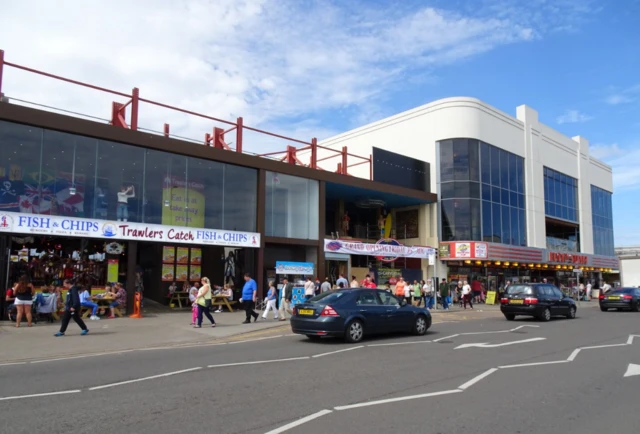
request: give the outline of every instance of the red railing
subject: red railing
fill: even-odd
[[[296,143],[303,146],[287,145],[287,149],[282,151],[259,154],[260,157],[276,158],[283,162],[300,165],[318,170],[326,170],[317,165],[321,162],[340,157],[335,173],[349,176],[348,169],[365,164],[369,164],[369,179],[373,179],[372,156],[364,157],[349,153],[346,146],[339,150],[319,145],[315,137],[309,142],[292,138],[244,125],[242,117],[238,117],[235,122],[217,118],[144,98],[140,97],[139,88],[134,88],[129,94],[67,78],[6,61],[4,51],[0,49],[0,97],[3,97],[3,74],[5,66],[72,84],[129,99],[126,103],[112,102],[110,124],[116,127],[134,130],[139,130],[139,115],[141,102],[188,115],[198,117],[230,126],[228,129],[213,127],[212,132],[204,135],[204,145],[216,148],[243,153],[243,132],[246,130]],[[235,131],[235,150],[225,140],[225,135]],[[163,127],[163,136],[170,137],[170,125],[166,122]],[[300,152],[308,153],[308,163],[303,162],[299,156]],[[324,150],[325,156],[318,158],[318,150]],[[130,108],[129,122],[127,122],[127,108]],[[349,157],[358,161],[349,164]]]

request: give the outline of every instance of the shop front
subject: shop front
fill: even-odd
[[[51,216],[6,212],[1,212],[0,217],[0,234],[7,253],[3,258],[4,286],[9,288],[22,274],[27,274],[37,289],[61,286],[64,279],[75,279],[84,275],[96,291],[103,290],[106,284],[119,282],[124,284],[131,300],[135,291],[144,290],[145,297],[163,303],[172,284],[180,289],[189,287],[203,276],[208,276],[214,284],[233,284],[241,281],[243,272],[255,272],[255,253],[260,247],[260,233],[190,228],[186,227],[100,220],[60,216]]]
[[[326,262],[334,261],[340,257],[343,262],[342,270],[349,270],[349,274],[342,274],[348,279],[353,275],[358,281],[362,281],[367,274],[374,278],[379,287],[395,285],[397,279],[401,276],[408,281],[418,281],[431,278],[434,276],[427,276],[426,269],[435,263],[436,250],[430,247],[422,246],[406,246],[394,239],[383,239],[375,243],[364,243],[356,240],[324,239],[324,246],[325,258],[332,258]]]
[[[544,279],[559,286],[572,287],[590,281],[595,289],[599,289],[601,283],[608,280],[608,276],[613,270],[618,268],[618,258],[579,253],[560,252],[544,249],[512,246],[494,243],[461,241],[441,243],[439,247],[439,259],[448,267],[447,278],[452,281],[470,281],[477,279],[484,283],[487,290],[495,290],[503,287],[508,280],[513,283],[522,282],[540,282]]]

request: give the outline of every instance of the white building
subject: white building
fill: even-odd
[[[632,247],[617,247],[615,250],[620,262],[620,279],[622,287],[640,286],[640,246],[636,246]]]
[[[405,183],[403,179],[412,169],[406,164],[389,163],[388,151],[429,164],[429,189],[438,195],[438,204],[425,205],[421,213],[421,236],[418,242],[440,247],[440,259],[450,267],[433,270],[437,276],[489,277],[498,283],[507,278],[526,280],[548,277],[564,283],[574,277],[573,270],[582,269],[582,275],[598,280],[600,273],[619,266],[614,254],[611,203],[613,188],[611,167],[591,156],[588,140],[580,136],[570,138],[539,122],[538,113],[527,105],[519,106],[514,117],[473,98],[448,98],[433,102],[325,140],[320,144],[337,149],[345,146],[355,154],[373,154],[375,179],[381,179],[386,164],[398,182]],[[350,175],[365,177],[370,176],[365,165],[350,169]]]

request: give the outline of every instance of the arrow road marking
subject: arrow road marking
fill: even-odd
[[[523,340],[509,342],[497,344],[481,343],[475,343],[463,344],[459,346],[453,349],[461,349],[474,347],[483,348],[494,348],[524,343],[546,340],[546,338],[542,337],[537,337],[539,338],[534,338]]]
[[[626,372],[624,375],[624,377],[628,377],[633,376],[640,375],[640,365],[633,364],[629,364]]]

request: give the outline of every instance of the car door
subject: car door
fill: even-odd
[[[554,299],[558,300],[557,305],[558,315],[565,315],[569,313],[569,309],[571,305],[570,300],[572,299],[567,298],[561,290],[556,287],[551,285],[551,290],[554,295]]]
[[[356,299],[356,314],[362,316],[365,321],[365,331],[368,333],[380,333],[385,332],[386,307],[382,305],[375,291],[371,290],[362,290]]]
[[[386,326],[389,331],[400,331],[405,332],[411,328],[413,324],[414,315],[410,305],[407,304],[403,306],[401,301],[397,297],[386,291],[377,291],[382,303],[385,307],[387,316],[386,321]]]
[[[552,296],[552,292],[548,286],[543,284],[536,287],[536,291],[538,300],[538,305],[540,305],[550,309],[552,315],[558,314],[556,312],[557,308],[554,306],[554,302]]]

